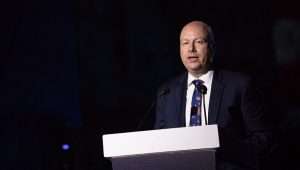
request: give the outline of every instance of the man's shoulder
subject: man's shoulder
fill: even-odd
[[[185,72],[178,74],[168,79],[164,84],[171,84],[169,85],[174,84],[183,83],[187,78],[187,73]]]
[[[250,80],[250,76],[244,73],[232,71],[226,70],[216,70],[214,74],[214,76],[215,76],[220,79],[226,82],[236,82],[234,83],[241,82],[248,82]]]
[[[163,82],[163,84],[159,87],[159,91],[163,90],[164,89],[170,88],[174,88],[174,87],[182,85],[184,83],[186,83],[187,79],[187,73],[185,72],[183,73],[177,74],[177,75],[170,78]]]

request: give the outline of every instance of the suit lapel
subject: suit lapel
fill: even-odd
[[[176,94],[175,99],[178,99],[178,104],[176,101],[176,105],[178,106],[174,106],[177,108],[177,112],[179,120],[179,125],[180,127],[185,126],[185,116],[186,98],[187,80],[187,73],[184,73],[180,78],[176,86]]]
[[[216,124],[217,122],[218,115],[220,110],[220,105],[222,101],[223,96],[222,98],[224,87],[224,86],[222,83],[222,75],[217,71],[215,71],[213,78],[210,100],[209,105],[209,110],[208,115],[209,113],[208,120],[208,124]]]

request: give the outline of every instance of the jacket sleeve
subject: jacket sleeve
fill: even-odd
[[[221,147],[219,151],[223,159],[232,160],[232,162],[239,164],[242,167],[251,167],[251,169],[259,169],[260,166],[264,158],[267,157],[273,144],[275,140],[273,119],[271,118],[269,106],[268,101],[262,91],[252,82],[249,80],[241,87],[240,104],[240,111],[241,111],[244,128],[244,136],[240,136],[238,137],[233,134],[233,130],[227,129],[220,129],[220,139]]]
[[[164,98],[161,94],[164,89],[166,89],[163,85],[158,91],[156,95],[156,99],[155,116],[155,120],[154,129],[160,129],[165,128],[165,123],[164,102]]]

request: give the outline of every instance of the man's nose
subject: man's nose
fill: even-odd
[[[191,43],[189,47],[189,52],[195,52],[196,51],[195,44],[193,43]]]

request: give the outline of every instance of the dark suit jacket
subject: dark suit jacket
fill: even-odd
[[[268,152],[272,136],[272,127],[267,118],[269,113],[265,101],[266,101],[262,93],[258,90],[247,76],[237,73],[226,71],[215,71],[214,73],[208,113],[208,124],[218,124],[220,139],[220,148],[217,152],[217,160],[222,163],[216,165],[222,168],[218,169],[235,169],[232,167],[241,167],[238,169],[258,169],[260,161]],[[185,73],[169,81],[160,88],[157,100],[155,126],[156,129],[163,128],[185,127],[185,112],[187,81],[187,73]],[[168,91],[161,96],[161,91]]]

